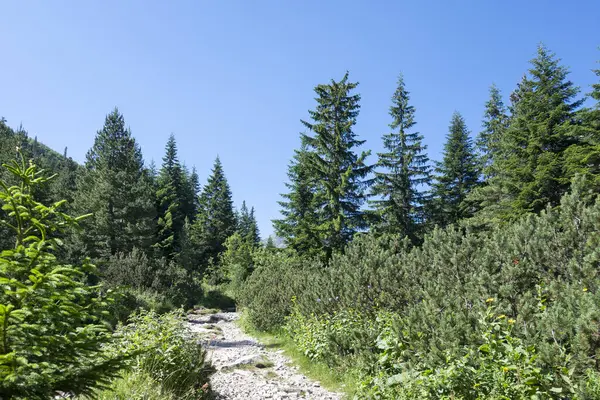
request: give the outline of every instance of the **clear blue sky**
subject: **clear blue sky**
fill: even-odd
[[[152,159],[160,163],[168,134],[175,133],[181,161],[197,167],[203,183],[218,153],[222,161],[238,207],[243,199],[255,207],[263,236],[272,232],[270,220],[278,216],[279,193],[285,191],[286,167],[299,142],[300,122],[314,105],[312,87],[333,78],[340,79],[348,69],[352,80],[359,81],[363,107],[355,131],[374,152],[381,149],[381,135],[387,132],[388,110],[398,73],[403,71],[417,114],[418,130],[425,136],[431,157],[438,160],[452,112],[461,111],[474,135],[478,131],[489,85],[495,82],[507,97],[525,72],[539,42],[543,42],[571,68],[571,79],[586,92],[595,78],[591,71],[600,57],[600,1],[594,0],[568,2],[556,0],[498,1],[329,1],[321,0],[283,1],[215,0],[165,1],[48,1],[4,1],[0,7],[0,113],[12,127],[22,123],[31,135],[60,152],[67,145],[71,156],[81,162],[106,114],[117,105],[141,146],[147,163]]]

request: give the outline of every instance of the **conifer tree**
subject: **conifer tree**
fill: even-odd
[[[129,129],[125,128],[124,116],[115,108],[105,119],[104,127],[97,134],[93,146],[87,153],[84,171],[78,179],[74,207],[80,214],[93,213],[92,217],[83,221],[84,233],[80,238],[85,254],[105,260],[119,252],[128,253],[135,247],[147,250],[154,240],[155,220],[154,194],[144,167],[141,151]]]
[[[484,206],[482,212],[490,212],[490,208],[494,209],[494,219],[501,221],[513,219],[524,213],[541,211],[548,205],[556,206],[569,185],[570,179],[564,172],[564,152],[571,145],[577,142],[577,135],[573,133],[577,130],[576,111],[583,102],[575,99],[579,91],[567,78],[568,71],[553,54],[543,46],[539,46],[536,58],[531,61],[532,67],[511,97],[511,121],[500,143],[500,155],[494,162],[492,167],[494,171],[501,171],[501,175],[490,182],[494,191],[503,194],[502,203]]]
[[[172,259],[181,249],[180,242],[180,237],[186,216],[184,207],[186,205],[187,193],[186,181],[183,170],[178,160],[176,143],[174,135],[171,134],[167,142],[162,167],[159,173],[157,181],[158,221],[158,237],[157,246],[161,251],[162,255],[168,259]]]
[[[236,220],[233,208],[232,196],[230,188],[224,173],[220,159],[217,157],[211,174],[208,179],[207,183],[204,187],[199,199],[200,205],[199,211],[195,225],[195,230],[197,233],[198,243],[203,252],[205,261],[212,260],[217,263],[218,257],[224,249],[225,240],[235,232],[236,228]]]
[[[572,132],[577,142],[569,147],[565,152],[565,172],[568,179],[578,174],[582,174],[586,176],[586,182],[590,188],[596,191],[600,191],[600,83],[596,83],[592,85],[592,92],[589,94],[592,99],[596,100],[596,104],[591,108],[582,109],[578,114],[580,121],[580,125]],[[600,78],[600,68],[593,72]]]
[[[279,201],[281,218],[272,221],[276,234],[284,239],[285,245],[304,255],[315,255],[320,253],[322,249],[321,239],[319,235],[317,205],[315,190],[316,186],[309,176],[307,166],[308,153],[306,144],[302,144],[301,148],[295,151],[295,155],[288,168],[288,174],[289,182],[285,184],[289,192],[281,195],[283,200]]]
[[[480,169],[483,174],[484,181],[488,179],[496,173],[493,172],[494,160],[500,155],[500,143],[509,123],[509,119],[506,108],[503,103],[500,91],[494,84],[489,89],[490,97],[486,103],[484,117],[482,125],[484,129],[478,135],[476,143],[480,157]]]
[[[429,160],[425,152],[426,146],[422,144],[423,136],[411,130],[415,124],[414,118],[415,108],[409,104],[409,93],[405,88],[404,81],[402,75],[398,79],[397,88],[392,98],[392,105],[389,110],[393,120],[389,126],[393,131],[383,136],[384,145],[386,152],[377,154],[379,158],[377,165],[380,170],[375,173],[375,183],[372,188],[372,195],[380,197],[372,202],[375,207],[378,223],[377,230],[387,233],[401,234],[408,237],[414,242],[418,240],[420,224],[423,220],[424,194],[419,190],[419,186],[430,183],[430,173]]]
[[[364,164],[369,152],[355,153],[356,149],[365,142],[358,139],[353,130],[359,111],[360,95],[351,93],[359,83],[348,82],[349,76],[347,72],[339,82],[333,80],[328,84],[321,84],[315,87],[317,105],[315,109],[309,112],[312,121],[301,121],[314,135],[303,134],[302,139],[307,146],[306,169],[309,178],[316,186],[315,193],[318,200],[319,219],[316,228],[320,233],[322,246],[328,258],[333,251],[340,251],[356,232],[367,227],[367,220],[361,207],[367,199],[368,182],[365,178],[373,168]]]
[[[432,222],[441,226],[445,226],[456,222],[471,215],[472,211],[466,201],[467,196],[476,186],[478,182],[478,175],[477,162],[474,151],[474,147],[464,120],[460,113],[454,112],[452,118],[443,153],[443,160],[437,163],[435,180],[432,190],[433,197],[431,214]]]
[[[240,209],[238,220],[238,231],[240,235],[243,239],[247,241],[254,246],[258,246],[260,243],[260,235],[256,219],[254,213],[254,206],[249,211],[244,200]]]

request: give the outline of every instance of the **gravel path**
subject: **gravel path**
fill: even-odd
[[[208,348],[208,357],[217,371],[211,378],[211,385],[219,400],[296,399],[341,400],[342,395],[330,392],[323,388],[316,382],[309,379],[300,373],[297,367],[292,365],[290,360],[282,354],[281,350],[268,349],[243,332],[234,322],[240,316],[236,313],[220,313],[203,316],[195,315],[189,315],[189,325],[191,330],[202,337]]]

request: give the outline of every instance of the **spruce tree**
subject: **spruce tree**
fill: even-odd
[[[443,226],[458,222],[462,219],[471,216],[472,210],[466,200],[467,196],[476,186],[478,182],[478,167],[473,144],[464,120],[459,113],[455,111],[452,118],[443,153],[443,160],[437,163],[435,170],[436,174],[432,189],[433,200],[432,198],[431,222]]]
[[[125,128],[125,120],[116,107],[105,119],[104,127],[97,134],[93,146],[87,153],[84,171],[78,179],[74,206],[79,214],[93,213],[93,216],[82,223],[85,229],[79,237],[83,253],[103,260],[120,252],[128,253],[135,247],[147,250],[154,240],[155,220],[154,194],[144,167],[141,151],[129,129]]]
[[[277,236],[283,238],[286,245],[303,255],[316,255],[321,253],[322,246],[318,228],[318,212],[315,191],[316,185],[310,177],[308,171],[307,164],[308,152],[306,144],[303,144],[299,150],[295,150],[295,155],[288,168],[288,174],[289,182],[285,184],[290,191],[281,195],[283,200],[279,201],[281,218],[272,221]]]
[[[375,174],[375,183],[372,188],[372,194],[379,198],[371,202],[375,207],[378,224],[375,228],[379,231],[407,236],[414,242],[418,240],[420,227],[423,221],[424,194],[420,191],[419,187],[430,183],[430,173],[429,160],[425,152],[427,147],[422,144],[423,136],[412,129],[416,123],[414,119],[415,108],[409,104],[410,98],[401,74],[398,80],[397,88],[392,98],[392,105],[389,112],[392,117],[391,132],[383,136],[384,145],[386,152],[378,153],[379,158],[376,165],[380,168]]]
[[[478,229],[485,229],[498,222],[494,216],[502,212],[503,208],[506,208],[506,195],[501,188],[494,184],[495,180],[502,179],[503,171],[498,169],[502,155],[502,141],[510,122],[507,109],[504,105],[499,89],[493,84],[490,88],[490,97],[486,104],[482,123],[483,129],[478,135],[476,144],[479,154],[479,168],[482,180],[481,185],[477,187],[468,195],[467,200],[474,207],[475,215],[461,222],[463,225]],[[518,102],[525,86],[520,86],[511,96],[513,106]]]
[[[203,252],[205,261],[213,260],[213,262],[217,262],[219,256],[224,249],[225,240],[235,232],[236,228],[236,220],[233,208],[232,196],[230,188],[224,173],[220,159],[217,157],[211,174],[208,179],[207,183],[204,187],[200,196],[199,212],[195,224],[195,229],[199,246]]]
[[[329,84],[321,84],[315,87],[317,107],[309,112],[312,121],[301,121],[314,135],[303,134],[302,139],[307,146],[306,169],[310,180],[316,185],[315,194],[318,201],[319,219],[315,229],[320,232],[322,246],[328,258],[332,252],[341,250],[356,232],[367,227],[367,220],[361,207],[367,199],[368,182],[365,178],[373,168],[364,164],[369,152],[355,153],[356,149],[365,142],[358,139],[353,130],[359,111],[360,95],[351,93],[359,84],[350,82],[347,72],[339,82],[332,80]]]
[[[565,172],[567,177],[571,178],[578,174],[582,174],[586,176],[586,182],[590,188],[596,191],[600,191],[600,83],[592,84],[592,92],[589,94],[592,99],[596,100],[596,104],[591,108],[582,109],[578,114],[580,124],[574,129],[573,134],[577,142],[569,147],[565,152]],[[600,68],[593,72],[600,78]]]
[[[183,170],[178,159],[176,142],[173,134],[171,134],[167,142],[162,167],[159,173],[157,181],[158,219],[158,237],[157,246],[161,251],[162,255],[168,259],[172,259],[181,250],[180,241],[181,229],[183,229],[185,218],[185,208],[187,196],[187,192],[186,181]]]
[[[570,179],[564,172],[564,151],[578,140],[575,133],[577,129],[576,112],[582,102],[575,99],[579,91],[567,78],[568,71],[553,54],[543,46],[539,46],[536,58],[531,61],[532,67],[511,97],[511,121],[500,143],[499,150],[500,156],[495,159],[492,166],[494,171],[501,171],[501,175],[490,182],[494,191],[503,194],[500,204],[485,204],[481,212],[493,214],[494,219],[500,221],[513,219],[527,212],[538,212],[544,209],[547,205],[556,206],[569,185]]]
[[[241,237],[253,246],[257,247],[260,243],[260,235],[256,219],[254,214],[255,212],[253,206],[249,211],[244,200],[240,209],[238,220],[238,231]]]
[[[486,103],[484,117],[482,124],[484,129],[479,133],[476,143],[480,158],[480,169],[483,175],[483,180],[486,180],[495,174],[493,170],[494,160],[500,155],[500,143],[509,123],[509,117],[505,108],[500,91],[494,84],[489,89],[490,94],[490,98]]]

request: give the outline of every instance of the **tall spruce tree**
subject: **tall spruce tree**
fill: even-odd
[[[576,133],[578,123],[575,115],[583,100],[574,100],[579,91],[567,78],[568,71],[556,56],[543,46],[539,46],[536,58],[531,61],[532,67],[511,97],[511,121],[501,141],[499,150],[500,156],[493,160],[493,171],[501,171],[501,175],[489,182],[495,192],[503,194],[500,204],[483,205],[482,212],[492,214],[494,219],[500,221],[513,219],[527,212],[538,212],[544,209],[547,205],[556,206],[569,186],[570,178],[564,173],[564,153],[567,148],[578,141]]]
[[[301,121],[314,135],[303,134],[302,139],[307,146],[306,169],[309,177],[316,186],[315,192],[318,202],[319,218],[316,230],[320,232],[322,245],[327,258],[335,251],[340,251],[356,232],[367,227],[367,220],[361,207],[367,199],[366,191],[369,183],[365,178],[374,167],[365,165],[365,159],[370,152],[355,153],[356,148],[363,144],[365,140],[359,140],[353,130],[360,108],[360,95],[351,93],[359,84],[350,82],[347,72],[340,81],[331,80],[330,84],[321,84],[315,87],[317,107],[309,112],[312,121]]]
[[[413,106],[409,104],[409,93],[406,89],[402,75],[400,75],[390,109],[392,122],[389,126],[393,131],[383,136],[383,141],[386,152],[378,153],[378,161],[376,165],[380,169],[375,174],[375,183],[371,188],[372,194],[379,198],[371,202],[374,206],[378,222],[376,229],[381,232],[398,234],[409,237],[413,242],[417,242],[420,235],[420,229],[424,220],[423,216],[425,199],[424,194],[418,187],[431,183],[429,160],[425,152],[427,147],[422,144],[423,136],[412,129],[416,123],[414,119],[415,110]]]
[[[322,246],[318,228],[318,212],[315,191],[316,185],[310,177],[307,167],[308,150],[306,144],[302,144],[301,148],[296,150],[287,172],[289,182],[285,184],[290,191],[281,195],[283,200],[279,201],[281,218],[272,221],[277,236],[283,238],[286,245],[302,255],[317,255],[321,253]]]
[[[180,237],[185,221],[185,208],[188,195],[188,189],[185,175],[183,169],[178,160],[177,149],[175,138],[172,133],[167,142],[161,170],[159,172],[157,182],[158,220],[158,229],[157,246],[160,250],[161,254],[168,259],[175,257],[181,249]]]
[[[441,226],[446,226],[457,222],[472,215],[472,209],[466,200],[468,194],[478,185],[478,166],[473,144],[464,120],[460,113],[455,112],[452,117],[443,153],[443,160],[437,163],[435,170],[436,174],[432,189],[432,208],[430,212],[431,222]]]
[[[220,159],[217,157],[207,183],[204,187],[200,196],[199,204],[200,208],[195,224],[195,231],[197,236],[198,246],[201,248],[205,262],[211,259],[216,263],[223,250],[226,239],[234,233],[236,229],[236,219],[233,207],[232,196],[230,188],[224,173]]]
[[[93,146],[87,153],[84,172],[78,177],[74,206],[78,214],[94,213],[91,217],[82,222],[84,229],[80,237],[81,251],[93,258],[105,260],[119,252],[129,253],[134,247],[148,250],[154,239],[155,219],[154,194],[145,169],[140,148],[125,125],[123,116],[116,107],[105,119],[104,127],[97,134]]]

